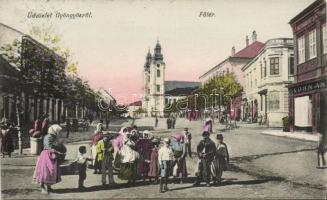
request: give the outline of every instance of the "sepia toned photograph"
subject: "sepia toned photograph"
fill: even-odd
[[[326,0],[77,0],[0,0],[0,145],[1,199],[327,199],[327,37]]]

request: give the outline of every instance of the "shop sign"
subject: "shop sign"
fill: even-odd
[[[317,81],[312,83],[308,83],[303,85],[297,86],[293,88],[290,88],[289,90],[290,94],[296,94],[308,92],[316,90],[318,90],[326,88],[327,82],[327,80],[320,80],[322,81]]]

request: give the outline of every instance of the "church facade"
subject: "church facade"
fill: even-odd
[[[163,56],[161,52],[161,46],[158,40],[154,50],[153,56],[149,51],[146,57],[146,61],[144,67],[144,71],[143,75],[144,81],[144,95],[142,101],[142,107],[146,112],[146,116],[151,116],[164,117],[165,101],[165,63],[163,60]]]

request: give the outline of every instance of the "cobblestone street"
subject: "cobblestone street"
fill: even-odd
[[[1,177],[2,197],[6,199],[33,199],[40,198],[47,199],[51,198],[56,199],[116,198],[130,198],[134,197],[143,198],[155,197],[160,198],[201,198],[205,197],[220,198],[285,198],[320,199],[326,197],[327,176],[326,169],[316,169],[316,143],[300,140],[260,134],[265,129],[258,127],[251,127],[241,124],[239,128],[229,131],[221,131],[222,126],[215,126],[215,133],[219,132],[223,134],[228,145],[231,158],[231,170],[224,173],[222,185],[207,187],[192,187],[196,157],[187,159],[189,178],[185,184],[169,184],[171,191],[160,195],[158,185],[138,182],[135,187],[127,187],[124,182],[116,179],[119,184],[117,188],[105,189],[101,187],[101,176],[92,174],[93,170],[88,170],[85,185],[87,189],[81,193],[77,188],[78,175],[68,175],[62,176],[62,182],[53,186],[54,192],[48,196],[40,194],[40,188],[32,182],[33,167],[37,158],[32,156],[6,158],[1,160],[2,173]],[[188,126],[193,136],[192,148],[194,153],[197,142],[201,139],[202,121],[190,122],[183,119],[178,119],[176,129],[167,131],[165,127],[165,119],[160,119],[158,128],[153,133],[162,136],[181,131],[183,127]],[[78,145],[88,143],[88,141],[67,143],[68,151],[68,159],[73,158]],[[138,126],[154,124],[154,119],[141,119],[134,121]],[[132,122],[125,122],[121,125],[127,125]]]

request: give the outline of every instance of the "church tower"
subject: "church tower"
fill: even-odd
[[[164,86],[165,78],[165,64],[163,60],[163,56],[161,50],[162,48],[158,40],[154,50],[153,57],[149,51],[146,57],[146,61],[144,67],[144,96],[142,102],[142,107],[147,111],[147,116],[158,117],[164,117],[165,97],[165,84]]]

